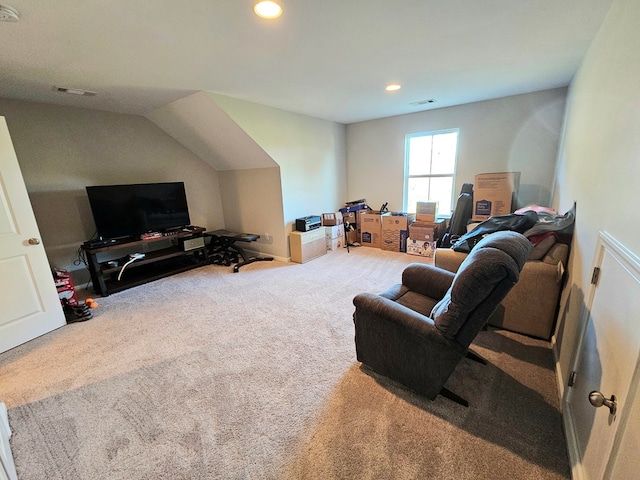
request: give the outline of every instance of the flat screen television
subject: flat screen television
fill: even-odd
[[[190,225],[190,220],[184,182],[168,182],[160,183],[96,186],[87,186],[86,189],[97,231],[97,236],[106,239],[112,239],[135,236],[148,232],[161,232]]]

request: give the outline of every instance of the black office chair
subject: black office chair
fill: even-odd
[[[515,283],[532,247],[531,243],[522,234],[511,231],[491,233],[476,245],[455,274],[431,265],[419,263],[410,264],[402,273],[402,284],[395,285],[380,295],[365,293],[356,295],[353,301],[356,308],[354,315],[356,352],[358,360],[376,372],[392,379],[433,401],[439,393],[467,407],[468,402],[443,386],[463,357],[469,354],[469,346]],[[471,358],[481,360],[477,355],[471,354]]]
[[[455,209],[450,220],[449,227],[443,236],[438,247],[449,248],[461,236],[467,232],[467,226],[473,215],[473,184],[465,183],[457,200]]]

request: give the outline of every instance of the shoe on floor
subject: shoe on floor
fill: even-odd
[[[72,306],[65,302],[63,309],[65,317],[67,323],[72,323],[86,321],[94,317],[92,313],[87,305],[82,305]]]

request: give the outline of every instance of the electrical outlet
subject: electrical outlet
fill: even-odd
[[[266,233],[265,232],[264,237],[265,241],[267,242],[271,242],[272,240],[272,236],[270,234]]]

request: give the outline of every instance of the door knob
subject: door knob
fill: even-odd
[[[28,241],[29,245],[38,245],[40,244],[40,240],[37,238],[30,238]]]
[[[589,395],[589,401],[593,406],[597,408],[603,406],[608,407],[611,415],[615,415],[617,408],[617,400],[614,394],[608,400],[601,392],[597,391],[592,391]]]

